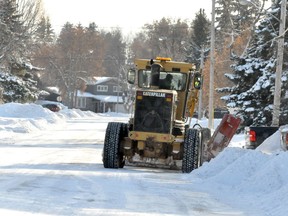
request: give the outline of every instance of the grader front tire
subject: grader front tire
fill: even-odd
[[[182,172],[185,173],[189,173],[193,170],[197,168],[198,168],[199,156],[199,148],[200,140],[199,131],[196,129],[187,129],[184,140],[183,147],[183,153],[182,168]]]
[[[124,159],[122,151],[121,153],[120,144],[121,140],[125,137],[125,133],[127,133],[127,125],[123,123],[113,122],[109,122],[107,127],[106,132],[103,151],[103,163],[105,168],[123,168],[124,166]]]

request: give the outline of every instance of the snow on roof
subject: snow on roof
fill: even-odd
[[[95,95],[92,94],[87,92],[84,92],[77,90],[77,97],[83,97],[94,98]]]
[[[117,99],[119,103],[123,103],[123,100],[121,96],[119,94],[119,98],[118,96],[104,95],[95,95],[87,92],[83,92],[79,91],[77,93],[77,97],[80,97],[93,98],[100,101],[108,103],[108,102],[113,103],[117,103]]]
[[[60,91],[58,87],[50,86],[48,86],[47,89],[52,92],[58,94],[60,94]]]
[[[120,97],[116,96],[108,96],[102,95],[99,95],[95,96],[95,99],[102,101],[102,102],[106,102],[117,103],[117,100],[119,103],[123,103],[122,97],[118,96]]]
[[[86,79],[87,84],[90,85],[96,85],[112,80],[118,80],[114,77],[93,77],[93,78],[88,80]]]

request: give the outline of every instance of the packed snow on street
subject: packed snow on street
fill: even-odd
[[[129,114],[111,113],[99,114],[72,109],[64,109],[59,112],[55,113],[39,105],[29,104],[7,103],[0,106],[0,195],[0,215],[128,215],[189,215],[198,216],[221,215],[281,216],[287,215],[288,209],[288,153],[280,149],[280,136],[277,132],[269,138],[256,150],[244,149],[244,134],[235,135],[226,149],[221,152],[218,156],[189,174],[184,174],[179,171],[126,166],[122,169],[104,169],[102,162],[102,152],[107,122],[128,122]],[[200,124],[207,125],[207,121],[203,119]],[[221,119],[215,120],[215,128]]]

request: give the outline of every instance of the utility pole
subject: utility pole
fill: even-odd
[[[281,95],[281,84],[282,84],[281,80],[282,74],[283,58],[284,46],[284,42],[286,15],[286,4],[287,0],[282,0],[281,7],[281,13],[279,29],[278,47],[277,56],[277,62],[276,71],[275,82],[274,99],[273,108],[273,112],[272,125],[275,126],[279,126],[280,107]]]
[[[121,66],[118,74],[117,92],[117,100],[116,109],[116,113],[120,112],[119,111],[119,107],[118,109],[119,103],[119,98],[120,84],[120,76],[122,68]]]
[[[215,61],[214,57],[215,41],[215,29],[214,25],[215,21],[215,0],[212,0],[212,7],[211,26],[211,39],[210,58],[210,75],[209,94],[209,116],[208,127],[209,129],[213,129],[214,127],[214,110],[213,106],[214,100],[214,67]]]
[[[202,102],[203,92],[202,88],[201,88],[199,92],[199,96],[198,109],[198,120],[202,120],[201,119],[203,115],[202,114]],[[203,79],[203,75],[202,72],[203,74],[204,62],[204,45],[202,45],[201,50],[201,55],[200,70],[202,76],[202,80]],[[202,81],[202,85],[203,87],[203,80]]]

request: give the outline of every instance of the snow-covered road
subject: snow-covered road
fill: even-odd
[[[55,128],[29,134],[25,134],[11,139],[13,143],[0,144],[0,215],[7,215],[88,215],[199,215],[203,216],[216,215],[243,215],[245,213],[221,203],[208,194],[198,189],[197,178],[194,182],[185,174],[175,171],[157,169],[130,167],[126,166],[122,169],[116,170],[103,168],[101,157],[106,126],[112,118],[101,117],[85,119],[72,119],[60,128]],[[119,118],[113,120],[126,122],[127,118]]]

